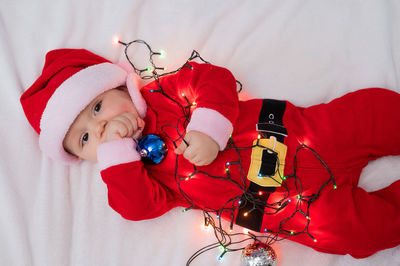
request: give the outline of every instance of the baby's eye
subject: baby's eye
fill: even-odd
[[[94,108],[94,113],[95,115],[100,111],[102,102],[101,101],[97,103]]]
[[[89,134],[87,133],[85,133],[82,138],[81,142],[82,146],[86,144],[89,138]]]

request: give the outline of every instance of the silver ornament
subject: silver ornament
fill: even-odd
[[[276,265],[277,257],[275,251],[268,245],[264,243],[259,241],[256,241],[246,246],[246,248],[242,251],[241,260],[241,266],[274,266]]]

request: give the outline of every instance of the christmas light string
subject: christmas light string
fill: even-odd
[[[293,174],[282,177],[279,171],[280,167],[278,159],[275,172],[271,177],[278,173],[280,180],[272,179],[280,184],[285,190],[283,197],[279,200],[272,203],[268,203],[263,200],[256,197],[257,192],[248,192],[248,188],[245,181],[246,180],[245,171],[242,166],[241,159],[240,150],[247,149],[252,149],[256,147],[265,149],[272,153],[277,153],[264,145],[259,144],[260,134],[256,144],[248,147],[237,147],[234,142],[231,135],[229,139],[226,149],[232,149],[236,151],[238,156],[236,161],[226,162],[225,175],[214,176],[204,171],[200,171],[193,163],[193,172],[184,176],[178,174],[178,154],[175,158],[175,180],[181,194],[190,206],[184,209],[183,212],[193,209],[198,209],[203,211],[204,219],[204,226],[212,228],[214,232],[217,242],[206,246],[194,253],[188,260],[186,265],[188,265],[196,258],[203,253],[213,249],[220,248],[221,253],[218,259],[221,259],[226,253],[245,249],[242,247],[234,247],[249,240],[258,241],[263,240],[266,244],[270,245],[276,241],[280,241],[295,236],[302,234],[307,234],[310,238],[316,242],[318,240],[308,231],[311,220],[309,211],[311,205],[319,196],[322,191],[329,183],[333,182],[333,189],[337,188],[335,180],[330,169],[314,149],[304,144],[299,145],[295,152],[293,160]],[[148,44],[142,40],[137,40],[127,43],[118,40],[119,44],[126,46],[124,51],[126,58],[137,74],[143,79],[154,79],[159,88],[149,91],[159,93],[168,100],[178,105],[182,111],[182,115],[177,121],[177,125],[163,125],[161,129],[164,134],[173,144],[176,149],[178,141],[183,141],[187,146],[188,144],[184,138],[185,132],[180,132],[178,125],[181,123],[186,127],[190,120],[192,108],[196,108],[196,103],[190,101],[184,94],[180,95],[185,99],[187,105],[183,105],[164,91],[160,83],[159,79],[164,76],[176,73],[184,67],[193,68],[188,62],[198,59],[204,63],[209,63],[201,57],[197,51],[193,50],[191,56],[182,66],[175,70],[167,73],[158,74],[157,70],[161,70],[165,71],[165,68],[156,66],[152,56],[162,56],[166,53],[160,52],[154,52]],[[181,182],[187,182],[199,173],[210,178],[218,179],[233,183],[244,193],[230,199],[219,209],[215,209],[207,207],[203,208],[196,204],[192,198],[181,188]],[[250,232],[244,233],[232,233],[234,221],[235,211],[248,204],[241,205],[242,201],[252,204],[253,208],[249,211],[242,214],[246,217],[252,212],[257,211],[265,215],[274,215],[282,210],[293,201],[287,183],[292,179],[297,193],[297,201],[295,211],[290,215],[280,221],[278,231],[264,229],[264,232],[269,234],[256,235]],[[300,180],[296,175],[297,169],[297,157],[299,152],[304,149],[310,151],[318,160],[328,173],[329,177],[321,186],[317,192],[310,195],[303,195],[303,189]],[[140,69],[135,66],[129,56],[128,49],[131,45],[144,45],[149,51],[149,62],[152,65],[144,69]],[[299,213],[305,217],[306,223],[304,229],[296,232],[292,230],[284,228],[286,224]],[[221,218],[224,213],[230,214],[231,219],[228,233],[223,228]],[[230,177],[230,167],[237,166],[241,182],[239,183]],[[175,129],[178,137],[174,138],[167,133],[167,128]],[[236,81],[239,86],[238,93],[242,90],[242,85],[237,79]],[[211,214],[215,214],[218,222],[217,224]],[[263,191],[258,191],[259,195],[262,195]],[[242,239],[237,240],[233,239],[238,237]]]
[[[194,60],[198,58],[204,63],[209,63],[201,57],[201,55],[195,50],[193,50],[191,55],[188,59],[184,65],[173,71],[167,72],[169,73],[158,74],[157,70],[166,70],[166,67],[159,67],[155,65],[153,57],[158,56],[165,57],[165,52],[161,51],[162,52],[156,52],[152,50],[149,44],[144,41],[139,39],[126,43],[123,42],[118,39],[117,42],[125,47],[124,52],[126,58],[135,71],[143,80],[155,78],[153,79],[158,82],[159,78],[164,76],[176,73],[184,67],[193,68],[187,63]],[[136,67],[130,59],[128,51],[128,47],[135,44],[143,44],[149,51],[149,59],[151,66],[143,69]],[[242,85],[240,81],[236,80],[236,81],[239,86],[238,93],[242,92]],[[187,98],[185,98],[189,105],[192,105]],[[161,92],[163,91],[160,84],[159,84]],[[150,71],[151,75],[145,73]],[[175,103],[179,104],[178,102]]]

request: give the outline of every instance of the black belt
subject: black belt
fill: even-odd
[[[254,231],[260,232],[264,215],[264,211],[268,199],[271,193],[275,191],[276,187],[263,187],[251,182],[246,192],[241,198],[235,223],[239,225]],[[287,131],[283,124],[283,117],[286,107],[286,102],[277,100],[268,99],[264,99],[262,105],[256,130],[258,131],[262,138],[268,138],[272,136],[276,137],[277,141],[283,143],[284,139],[287,135]],[[264,157],[264,152],[263,154],[260,172],[269,173],[274,173],[276,166],[276,158],[269,157],[270,153],[266,152]]]

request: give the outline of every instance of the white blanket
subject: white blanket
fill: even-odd
[[[202,230],[202,213],[194,211],[184,213],[178,208],[154,220],[135,222],[124,220],[107,205],[107,190],[98,173],[97,166],[88,163],[67,167],[50,160],[40,152],[36,134],[27,122],[19,102],[20,95],[31,85],[41,72],[46,52],[56,48],[85,48],[117,62],[123,57],[123,47],[113,44],[112,39],[117,36],[124,41],[144,39],[156,50],[165,50],[168,57],[161,62],[171,70],[181,65],[195,48],[209,62],[229,68],[244,85],[242,96],[287,99],[298,105],[305,106],[328,101],[347,92],[366,87],[385,87],[400,92],[400,2],[379,0],[267,0],[194,1],[182,0],[165,1],[147,0],[102,1],[66,0],[59,1],[37,0],[0,0],[0,115],[1,119],[0,174],[0,265],[185,265],[187,259],[197,250],[216,241],[212,233]],[[341,256],[319,253],[310,248],[286,240],[272,245],[278,254],[279,265],[400,265],[400,247],[382,251],[366,259],[356,260],[349,256]],[[372,162],[363,172],[360,185],[370,191],[387,185],[400,177],[400,157],[389,157]],[[226,254],[221,261],[217,260],[220,250],[212,250],[196,259],[191,265],[240,265],[240,252]]]

